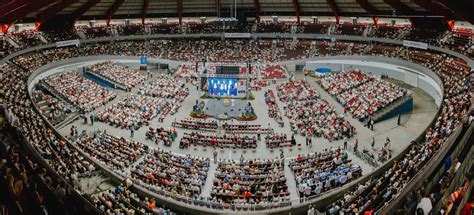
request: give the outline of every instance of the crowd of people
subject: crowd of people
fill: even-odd
[[[206,180],[210,162],[210,158],[203,158],[193,157],[190,155],[182,155],[174,154],[157,149],[151,149],[149,154],[147,154],[143,160],[132,168],[131,175],[133,180],[157,192],[162,191],[175,195],[193,198],[200,195],[202,186],[203,186]]]
[[[167,146],[171,146],[171,145],[177,137],[177,131],[174,129],[165,129],[161,127],[158,127],[155,129],[151,127],[148,128],[150,129],[146,132],[146,136],[147,138],[152,140],[156,143],[163,142],[164,145]]]
[[[340,104],[356,118],[363,121],[372,116],[381,110],[408,94],[407,90],[395,84],[381,79],[381,78],[371,74],[364,73],[357,69],[336,73],[323,77],[320,81],[321,86],[337,99]]]
[[[335,188],[342,186],[347,183],[362,176],[362,170],[360,166],[356,164],[352,164],[348,157],[347,152],[341,148],[329,148],[331,149],[326,149],[322,152],[311,153],[306,155],[298,155],[296,158],[289,161],[289,166],[294,173],[300,198],[302,200],[307,199],[313,196],[318,196]]]
[[[264,205],[272,203],[280,203],[289,201],[289,193],[284,172],[284,164],[278,160],[263,160],[259,159],[251,160],[245,160],[241,159],[240,163],[232,160],[219,162],[216,171],[211,192],[211,196],[215,201],[230,204],[249,204]]]
[[[186,148],[191,145],[195,145],[215,147],[219,147],[224,148],[224,147],[237,148],[257,148],[257,137],[244,136],[236,133],[219,135],[215,133],[205,132],[192,132],[190,133],[184,133],[182,138],[180,142],[180,148]]]
[[[61,97],[75,105],[81,110],[88,112],[92,111],[101,106],[105,105],[116,97],[116,95],[111,89],[107,89],[88,79],[76,72],[63,72],[63,73],[52,75],[47,77],[43,79],[42,83],[49,89],[51,89],[54,93],[58,93]]]
[[[172,124],[173,127],[177,127],[189,129],[198,130],[217,130],[219,126],[217,121],[209,121],[197,119],[189,118],[191,119],[181,119],[180,121],[176,121],[176,119]]]
[[[327,138],[330,141],[341,139],[345,137],[352,137],[355,133],[355,128],[346,120],[344,118],[342,114],[337,114],[334,107],[329,104],[326,100],[322,98],[316,90],[305,80],[300,80],[296,81],[283,83],[277,86],[278,94],[279,98],[284,104],[285,115],[289,118],[291,130],[297,134]]]
[[[234,124],[224,123],[222,126],[223,130],[228,133],[252,133],[263,134],[272,133],[273,131],[273,129],[269,127],[265,128],[263,127],[259,124],[246,124],[248,123],[242,124]]]
[[[274,94],[272,90],[267,90],[264,95],[265,99],[265,103],[267,104],[268,108],[268,116],[271,118],[275,119],[280,125],[281,126],[283,126],[283,116],[280,111],[278,104],[276,103],[276,99]]]
[[[57,124],[64,120],[67,116],[76,109],[71,105],[41,90],[36,90],[34,93],[34,99],[39,109],[46,118],[53,124]]]
[[[146,76],[142,74],[138,71],[124,65],[109,61],[105,62],[99,63],[86,67],[87,71],[92,73],[113,83],[119,84],[125,86],[125,88],[129,90],[137,85],[142,83],[146,80]]]
[[[445,98],[442,103],[441,114],[428,132],[426,143],[412,143],[409,152],[403,155],[401,159],[379,177],[371,179],[366,183],[362,184],[338,202],[340,208],[344,211],[356,213],[376,208],[403,192],[406,185],[414,174],[433,156],[466,115],[470,105],[470,85],[468,77],[472,71],[464,62],[442,54],[436,53],[423,60],[425,64],[432,64],[431,68],[440,76],[445,86]],[[79,56],[98,54],[113,54],[114,50],[107,45],[99,43],[92,45],[85,45],[79,48],[75,47],[58,48],[42,51],[35,51],[46,57],[39,57],[38,63],[23,64],[21,68],[12,64],[21,58],[17,57],[1,67],[6,71],[1,73],[0,95],[1,101],[11,114],[15,116],[14,125],[47,163],[58,175],[58,179],[65,178],[67,183],[62,187],[80,193],[80,188],[73,188],[73,184],[77,182],[77,175],[87,173],[96,170],[95,165],[82,157],[59,136],[55,135],[52,129],[47,127],[38,113],[34,111],[27,94],[27,80],[31,73],[41,66],[42,62],[49,63],[68,58]],[[139,184],[144,186],[168,184],[168,186],[158,186],[170,188],[173,183],[170,179],[160,181],[150,177],[142,177]],[[176,170],[180,164],[187,163],[180,160],[175,160],[174,165],[166,165],[169,171],[164,172],[166,177],[170,175],[175,176],[181,180],[182,173]],[[140,51],[129,51],[130,42],[117,42],[115,50],[122,50],[126,53],[136,54]],[[401,57],[411,61],[421,61],[411,53]],[[35,55],[20,57],[32,63],[36,60]],[[180,187],[173,190],[177,193],[182,193],[183,189]],[[165,157],[162,161],[170,162],[169,156]],[[156,176],[162,176],[163,172],[156,171]],[[298,109],[286,109],[294,112]],[[427,51],[418,51],[422,53],[430,53]],[[283,58],[288,57],[279,52]],[[207,177],[203,173],[201,179]],[[307,107],[302,105],[297,107]]]
[[[185,98],[189,95],[189,90],[181,80],[175,78],[170,75],[161,74],[160,76],[154,79],[147,84],[139,88],[138,93],[139,94],[168,100],[173,105],[173,109],[171,111],[171,115],[177,112]]]
[[[290,139],[287,134],[274,133],[274,134],[269,135],[265,136],[265,143],[268,148],[277,148],[289,146],[294,146],[296,145],[296,141],[293,135],[292,135]]]
[[[172,106],[171,102],[165,99],[161,98],[155,98],[146,96],[132,95],[128,95],[120,99],[117,103],[113,104],[97,114],[97,119],[102,122],[108,123],[119,127],[125,129],[129,129],[134,130],[139,128],[142,126],[148,126],[150,121],[154,118],[158,116],[162,119],[170,112]]]
[[[86,134],[82,134],[76,138],[75,143],[85,152],[89,154],[93,158],[100,161],[108,166],[113,169],[119,170],[128,167],[136,161],[148,151],[148,146],[138,142],[109,134],[106,133],[106,131],[98,131],[100,132],[95,132],[91,135]]]

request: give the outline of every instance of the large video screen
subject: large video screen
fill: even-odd
[[[217,96],[237,96],[238,92],[238,83],[237,79],[227,78],[209,78],[208,81],[208,92],[210,95]]]

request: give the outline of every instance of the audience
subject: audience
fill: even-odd
[[[223,147],[240,148],[257,148],[257,138],[255,137],[243,136],[235,133],[231,134],[217,135],[216,133],[204,132],[192,132],[190,133],[184,133],[180,143],[180,148],[186,148],[191,145],[198,145],[205,146],[218,147],[225,148]]]
[[[213,187],[211,193],[211,197],[216,201],[221,203],[238,204],[255,204],[263,206],[273,203],[280,203],[289,201],[289,194],[284,171],[284,165],[278,160],[266,160],[256,159],[254,160],[242,161],[238,163],[234,161],[222,161],[218,163],[218,165],[213,182]]]
[[[337,115],[335,108],[330,105],[326,100],[322,99],[318,92],[306,81],[302,80],[291,82],[286,82],[277,86],[278,94],[281,101],[285,103],[284,109],[286,113],[285,115],[289,118],[291,129],[294,132],[305,136],[307,135],[327,138],[329,141],[341,139],[345,137],[351,137],[355,134],[355,129],[341,114]]]
[[[148,151],[148,146],[131,140],[126,140],[125,138],[121,137],[114,136],[106,133],[106,131],[100,131],[90,135],[83,134],[74,141],[83,151],[87,153],[92,157],[100,161],[113,169],[120,170],[129,166],[136,161],[143,155]]]
[[[85,112],[90,112],[114,99],[117,95],[112,91],[102,87],[90,80],[85,78],[78,73],[74,72],[63,72],[63,73],[52,75],[45,78],[42,83],[50,90],[58,94],[63,98],[69,101]]]
[[[160,98],[156,98],[145,96],[128,95],[121,98],[121,100],[105,109],[97,114],[97,117],[99,121],[107,123],[114,125],[123,129],[137,129],[144,125],[147,126],[152,119],[158,116],[162,119],[170,112],[172,104],[171,102],[165,99]]]
[[[175,129],[171,130],[172,129],[166,129],[159,127],[158,127],[155,129],[151,127],[149,127],[149,129],[146,133],[146,137],[154,141],[158,144],[160,142],[164,142],[162,143],[166,146],[171,146],[171,145],[177,137],[177,132]]]
[[[336,73],[323,77],[320,81],[321,86],[337,99],[343,107],[348,109],[348,111],[352,113],[354,117],[360,120],[364,120],[372,116],[381,110],[408,94],[407,90],[393,83],[391,83],[371,74],[365,74],[357,69],[340,73]]]
[[[122,85],[126,87],[126,89],[130,89],[145,81],[146,77],[137,70],[132,69],[126,66],[108,61],[106,62],[96,64],[86,67],[87,71],[112,82],[112,83],[116,83]]]
[[[293,171],[299,192],[300,198],[308,198],[316,195],[317,196],[348,183],[353,180],[356,179],[362,175],[362,171],[361,167],[355,164],[351,164],[351,160],[348,160],[347,152],[339,148],[330,148],[332,149],[327,149],[322,152],[318,152],[305,155],[298,155],[297,158],[290,160],[289,166]]]
[[[199,196],[202,187],[205,183],[210,162],[210,158],[199,158],[188,155],[187,156],[174,154],[157,149],[150,149],[150,153],[138,164],[131,169],[132,177],[135,181],[144,186],[157,191],[164,191],[176,195],[193,198]]]

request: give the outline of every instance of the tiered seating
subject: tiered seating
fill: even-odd
[[[264,79],[282,79],[287,78],[288,74],[288,73],[285,66],[279,65],[260,65],[255,67],[255,70],[260,71],[261,77]]]
[[[225,203],[234,204],[245,204],[243,203],[255,204],[284,202],[288,201],[289,194],[284,173],[284,164],[278,160],[263,160],[257,159],[255,160],[244,161],[243,163],[237,163],[233,161],[225,161],[219,162],[213,182],[213,187],[211,193],[211,197],[215,198]]]
[[[395,38],[400,30],[401,30],[401,28],[395,27],[384,26],[380,26],[374,29],[374,36],[377,37],[386,38],[395,39]]]
[[[205,130],[216,130],[218,129],[218,125],[216,121],[209,121],[193,119],[183,119],[178,122],[174,121],[172,124],[173,127],[177,127],[184,128],[200,130],[204,129]]]
[[[296,159],[290,160],[289,165],[294,174],[298,189],[300,192],[300,198],[303,198],[303,194],[307,197],[316,195],[320,195],[333,189],[341,186],[361,176],[362,174],[362,169],[357,165],[351,164],[351,160],[347,160],[347,153],[338,148],[331,148],[330,150],[326,150],[322,152],[311,153],[303,156],[298,155]],[[308,195],[307,189],[310,189],[310,194]]]
[[[65,72],[53,75],[46,77],[43,81],[47,86],[78,107],[83,110],[87,112],[91,111],[98,107],[104,105],[116,97],[116,94],[112,91],[104,88],[95,83],[90,80],[85,78],[78,73],[74,72]]]
[[[126,140],[125,138],[111,135],[106,133],[105,131],[100,131],[90,135],[84,135],[77,139],[75,142],[78,146],[92,157],[98,160],[113,169],[120,169],[125,168],[129,166],[136,161],[148,151],[148,146],[144,145],[141,143],[130,140]]]
[[[102,122],[108,123],[122,128],[133,129],[137,129],[144,125],[148,125],[149,122],[154,118],[158,116],[162,119],[167,116],[171,109],[172,105],[169,100],[144,96],[128,95],[120,99],[121,100],[114,104],[101,111],[97,114],[97,118]]]
[[[206,146],[218,147],[225,148],[223,147],[238,148],[257,148],[257,141],[256,137],[252,137],[235,134],[230,134],[218,135],[214,133],[202,132],[192,132],[190,133],[184,133],[180,143],[180,148],[186,148],[191,144],[195,145]]]
[[[156,191],[163,191],[186,197],[198,197],[206,180],[207,174],[209,167],[209,158],[199,158],[188,155],[184,156],[162,151],[159,149],[155,149],[138,164],[132,168],[131,173],[133,179],[140,184]]]
[[[52,122],[52,124],[56,124],[65,120],[68,115],[74,111],[76,109],[69,104],[68,104],[49,94],[39,90],[34,91],[34,98],[39,109],[42,113],[43,115],[47,117],[50,122]]]
[[[286,116],[290,119],[291,130],[296,133],[303,135],[313,135],[319,137],[325,137],[330,141],[340,139],[344,137],[352,137],[355,132],[355,128],[346,120],[341,116],[336,114],[334,107],[330,105],[326,100],[322,99],[318,92],[306,81],[302,80],[291,82],[286,82],[277,86],[278,94],[281,101],[285,102]]]
[[[364,120],[368,117],[373,115],[408,94],[407,90],[395,84],[381,79],[371,74],[366,74],[357,70],[353,71],[352,70],[344,73],[336,73],[323,77],[320,82],[321,86],[337,99],[348,111],[352,113],[354,117],[360,120]]]
[[[154,129],[151,127],[149,127],[149,129],[146,133],[146,137],[156,142],[156,143],[161,142],[163,142],[165,146],[170,146],[172,143],[177,137],[177,131],[173,129],[174,130],[170,130],[159,127],[155,129]]]
[[[99,76],[100,77],[110,81],[124,86],[128,89],[130,89],[141,83],[145,81],[146,77],[136,70],[130,68],[126,66],[108,61],[106,62],[95,64],[91,66],[86,67],[87,71]]]

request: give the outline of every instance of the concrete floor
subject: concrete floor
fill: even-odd
[[[376,142],[375,147],[380,148],[388,136],[391,140],[393,153],[398,154],[413,140],[425,130],[436,114],[437,108],[432,98],[424,92],[416,88],[410,88],[413,95],[414,108],[412,112],[402,116],[401,125],[397,127],[397,118],[392,118],[375,124],[374,132],[368,129],[359,121],[349,116],[346,117],[357,130],[357,134],[349,140],[350,146],[358,139],[359,143],[359,149],[369,148],[373,136]],[[185,149],[179,149],[179,141],[183,133],[188,130],[177,128],[178,137],[170,148],[146,139],[145,132],[149,129],[145,126],[136,131],[133,139],[153,147],[157,147],[180,154],[188,154],[201,157],[213,157],[211,148],[198,146]],[[290,134],[288,118],[284,117],[285,127],[280,128],[274,119],[267,116],[267,107],[264,100],[264,91],[271,88],[275,93],[277,85],[273,84],[253,93],[256,99],[251,102],[258,117],[255,121],[249,123],[254,124],[269,125],[277,132]],[[264,159],[278,158],[280,153],[279,149],[272,150],[266,148],[263,140],[258,142],[256,151],[239,149],[234,150],[229,149],[218,150],[218,159],[239,159],[242,154],[245,159],[259,158]],[[286,147],[282,149],[286,158],[291,158],[301,154],[306,154],[312,152],[322,151],[329,147],[343,147],[343,140],[330,142],[323,138],[314,138],[312,147],[305,146],[305,141],[304,137],[297,135],[295,140],[303,145],[300,149]],[[156,118],[149,123],[154,128],[161,126],[165,128],[171,128],[172,121],[188,118],[196,99],[201,95],[193,86],[188,84],[191,93],[184,101],[179,111],[174,115],[168,115],[162,124]],[[94,126],[84,124],[82,120],[76,120],[59,131],[64,135],[68,137],[71,125],[77,126],[79,131],[85,130],[89,132],[99,129],[105,129],[108,133],[123,137],[130,138],[130,131],[114,127],[97,121]],[[319,86],[313,78],[306,78],[331,105],[335,106],[338,113],[343,113],[343,107]],[[297,199],[295,180],[290,169],[285,167],[285,173],[292,199]],[[208,197],[212,186],[212,179],[217,165],[212,163],[209,172],[209,176],[200,196]],[[349,152],[349,157],[363,169],[363,175],[373,171],[373,167]],[[120,90],[115,90],[119,96],[105,106],[110,106],[128,93]],[[302,73],[296,73],[294,78],[299,79],[305,78]],[[135,95],[139,86],[136,86],[131,92]],[[278,105],[282,109],[284,104],[277,99]],[[152,71],[155,75],[159,71]],[[106,107],[101,107],[98,112]],[[123,170],[128,173],[128,168]]]

